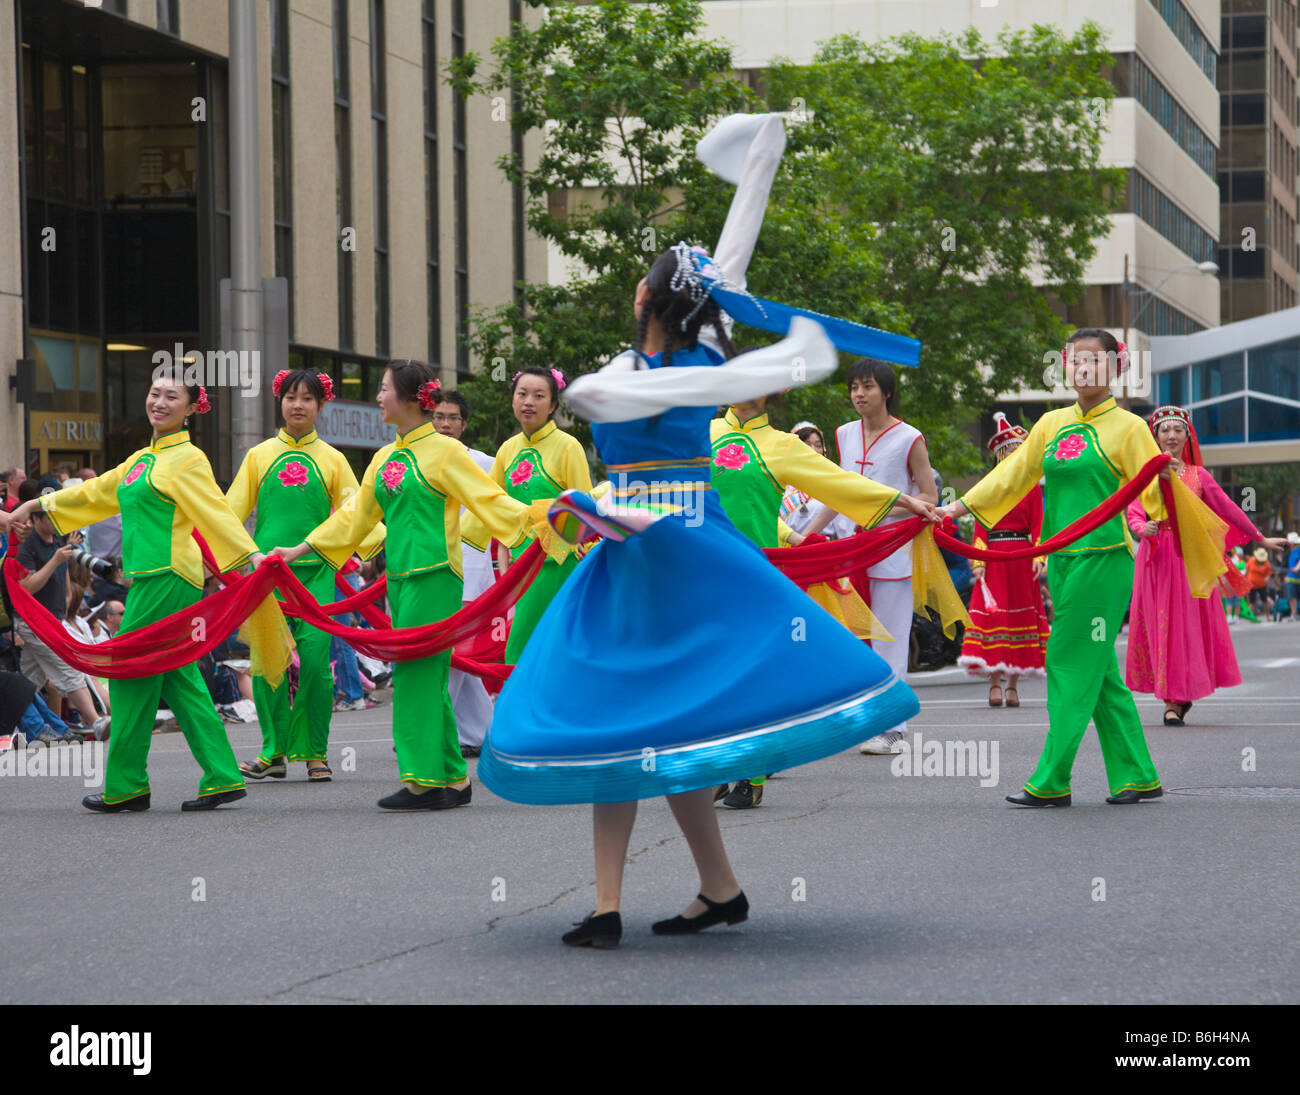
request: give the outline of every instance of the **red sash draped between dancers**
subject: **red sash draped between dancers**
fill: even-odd
[[[86,673],[113,678],[141,677],[176,669],[215,649],[277,588],[283,594],[282,611],[347,642],[357,650],[384,661],[410,660],[453,649],[452,666],[484,678],[490,688],[508,678],[512,667],[495,661],[505,653],[501,622],[540,569],[545,555],[535,541],[490,589],[453,616],[425,625],[399,629],[373,604],[386,590],[386,578],[343,600],[320,606],[279,556],[269,556],[250,576],[223,575],[224,588],[188,609],[98,645],[76,641],[56,618],[20,585],[17,560],[6,559],[3,572],[17,613],[62,660]],[[865,570],[923,532],[925,520],[914,517],[844,539],[764,551],[770,561],[803,588],[848,577],[865,587]],[[1171,460],[1164,453],[1149,460],[1138,474],[1104,503],[1038,545],[977,549],[935,527],[934,538],[940,546],[969,558],[1012,560],[1036,557],[1060,549],[1119,514]],[[360,611],[373,628],[345,627],[330,617]],[[1171,484],[1161,482],[1167,512],[1177,534]],[[217,571],[210,553],[200,539],[206,565]],[[352,591],[339,574],[340,588]]]
[[[81,643],[19,583],[20,569],[14,558],[5,561],[3,572],[16,612],[45,644],[72,667],[96,676],[120,679],[156,675],[189,664],[216,648],[250,616],[256,607],[278,587],[284,597],[281,610],[349,643],[356,650],[385,661],[401,661],[430,656],[466,643],[467,657],[453,654],[453,664],[490,681],[506,679],[512,667],[477,661],[486,650],[490,657],[492,641],[484,642],[532,580],[544,559],[542,547],[534,542],[490,589],[469,605],[446,619],[417,627],[398,629],[372,604],[387,586],[381,581],[347,599],[324,606],[319,605],[279,556],[268,556],[250,576],[229,575],[226,587],[187,608],[139,629],[98,644]],[[334,621],[331,616],[359,610],[376,626],[369,628],[346,627]]]
[[[769,560],[803,588],[847,576],[853,578],[919,534],[927,525],[921,517],[910,518],[843,539],[790,548],[764,549]],[[1059,550],[1122,513],[1171,460],[1169,456],[1162,454],[1150,459],[1136,475],[1106,502],[1072,522],[1052,537],[1038,544],[1026,543],[1017,547],[998,548],[993,546],[978,549],[956,538],[939,526],[934,529],[935,540],[943,548],[971,559],[995,559],[1005,561],[1032,558]],[[1161,487],[1167,510],[1177,532],[1171,486],[1162,480]]]

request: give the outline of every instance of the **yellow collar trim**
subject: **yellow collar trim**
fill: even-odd
[[[1085,421],[1090,421],[1113,409],[1117,406],[1115,396],[1110,396],[1084,414],[1077,401],[1073,408],[1076,418]]]
[[[396,442],[398,447],[408,447],[414,442],[436,432],[432,421],[421,424],[405,435],[397,435]]]
[[[317,432],[313,429],[301,439],[296,439],[288,432],[286,428],[282,427],[278,433],[278,438],[285,444],[291,447],[298,448],[304,447],[318,440]]]
[[[526,445],[532,446],[559,429],[552,418],[542,427],[530,435],[520,431]]]
[[[724,414],[724,420],[734,429],[747,432],[766,427],[770,425],[768,415],[765,411],[753,417],[742,422],[739,418],[735,406],[730,406]]]
[[[191,442],[188,430],[180,429],[154,439],[149,447],[149,451],[157,452],[178,445]]]

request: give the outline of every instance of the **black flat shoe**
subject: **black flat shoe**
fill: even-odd
[[[379,800],[377,804],[382,809],[406,811],[447,809],[467,804],[472,800],[472,784],[467,784],[464,788],[458,789],[447,787],[432,789],[420,794],[415,794],[405,785],[395,793]]]
[[[93,811],[106,813],[147,811],[150,807],[151,797],[149,792],[114,804],[105,803],[102,794],[84,796],[82,803],[84,807]]]
[[[1185,719],[1186,716],[1194,704],[1191,702],[1186,702],[1180,705],[1180,717]]]
[[[1167,727],[1180,727],[1185,725],[1183,718],[1177,713],[1172,711],[1166,710],[1163,717],[1163,724]]]
[[[1067,807],[1071,805],[1071,794],[1066,794],[1057,796],[1043,797],[1033,795],[1023,789],[1019,794],[1006,796],[1006,801],[1014,805],[1038,808],[1053,807]]]
[[[463,758],[468,759],[480,756],[481,750],[481,746],[475,746],[461,745],[460,749]]]
[[[600,949],[616,949],[621,941],[622,930],[620,913],[615,911],[598,915],[593,913],[576,925],[574,930],[567,933],[562,937],[562,942],[566,945],[577,947],[588,946]]]
[[[184,801],[181,807],[182,811],[188,812],[213,810],[223,803],[233,802],[247,797],[247,791],[242,788],[201,796],[197,799]]]
[[[694,918],[686,918],[680,915],[670,919],[657,922],[652,925],[652,933],[660,935],[675,935],[696,933],[718,923],[725,922],[730,926],[748,920],[749,905],[743,891],[728,902],[714,902],[699,893],[698,897],[707,907],[705,912]]]
[[[1162,797],[1164,793],[1162,788],[1158,787],[1150,790],[1141,791],[1133,789],[1128,789],[1116,795],[1107,797],[1106,802],[1110,804],[1136,804],[1146,799],[1152,799]]]
[[[736,809],[746,809],[760,806],[763,798],[764,784],[755,786],[748,780],[743,780],[736,784],[735,788],[721,800],[725,807]]]

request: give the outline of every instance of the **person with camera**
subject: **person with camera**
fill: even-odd
[[[18,549],[16,560],[28,573],[21,581],[22,586],[57,618],[64,619],[67,607],[67,564],[82,554],[79,536],[75,533],[68,537],[58,536],[49,517],[39,507],[30,514],[31,534],[25,537]],[[20,667],[23,675],[41,689],[48,681],[80,714],[84,726],[102,740],[109,723],[109,718],[99,716],[94,705],[86,674],[72,668],[39,639],[26,622],[19,617],[15,622],[15,630],[23,644]]]

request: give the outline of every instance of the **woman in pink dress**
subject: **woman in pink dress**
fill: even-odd
[[[1164,725],[1181,727],[1193,701],[1242,682],[1218,589],[1207,598],[1192,598],[1182,558],[1168,521],[1150,521],[1139,499],[1130,504],[1127,515],[1131,530],[1141,540],[1137,555],[1127,654],[1126,683],[1134,691],[1153,693],[1165,703]],[[1188,411],[1176,406],[1159,406],[1149,423],[1160,449],[1173,457],[1172,470],[1216,515],[1229,524],[1228,547],[1256,540],[1273,549],[1286,541],[1265,537],[1201,464],[1199,448]]]

